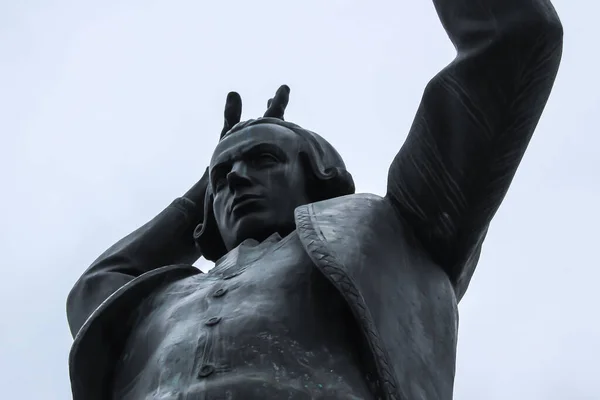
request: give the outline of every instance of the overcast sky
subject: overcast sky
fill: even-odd
[[[230,89],[241,92],[245,119],[262,114],[266,101],[283,82],[293,89],[286,119],[322,134],[340,151],[355,179],[358,191],[384,194],[388,165],[405,139],[426,82],[453,58],[454,51],[437,18],[431,1],[354,0],[250,1],[29,1],[1,0],[0,5],[0,174],[2,181],[0,248],[2,272],[0,283],[0,385],[3,399],[70,399],[67,359],[71,341],[65,315],[65,297],[77,278],[105,248],[146,221],[189,188],[203,173],[221,128],[224,99]],[[566,30],[563,61],[552,96],[512,186],[493,223],[471,286],[460,306],[461,317],[455,397],[459,400],[599,400],[600,321],[598,316],[600,168],[598,119],[600,115],[598,3],[591,0],[554,0]]]

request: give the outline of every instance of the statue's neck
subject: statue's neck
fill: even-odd
[[[254,239],[246,239],[235,248],[230,251],[218,260],[215,263],[215,268],[228,268],[233,265],[248,264],[255,261],[271,249],[276,244],[282,240],[281,236],[277,233],[274,233],[261,242]]]

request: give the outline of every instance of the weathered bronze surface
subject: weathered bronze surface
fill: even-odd
[[[67,314],[74,341],[69,360],[74,400],[203,399],[452,399],[458,323],[457,306],[472,276],[490,222],[504,197],[546,103],[558,69],[562,48],[562,26],[549,0],[434,0],[436,10],[458,53],[456,59],[429,82],[407,139],[390,166],[386,196],[354,194],[354,183],[339,154],[321,136],[283,120],[290,92],[284,85],[269,102],[263,118],[241,122],[241,97],[233,92],[227,96],[224,128],[207,170],[198,183],[149,222],[112,246],[85,271],[67,298]],[[201,256],[216,263],[205,275],[191,265]]]

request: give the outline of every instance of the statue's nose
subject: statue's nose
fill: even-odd
[[[229,185],[231,189],[235,189],[236,187],[248,185],[252,182],[251,181],[248,175],[248,169],[246,164],[242,161],[238,161],[233,164],[231,169],[227,176],[227,180]]]

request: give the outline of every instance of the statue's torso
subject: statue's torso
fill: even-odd
[[[311,263],[295,232],[282,240],[275,236],[260,244],[246,242],[223,258],[208,274],[195,275],[168,285],[144,302],[137,312],[132,331],[115,372],[113,397],[121,400],[198,398],[207,399],[248,399],[282,398],[291,399],[327,398],[366,399],[371,398],[364,376],[365,372],[356,350],[359,331],[346,305],[335,289]]]

